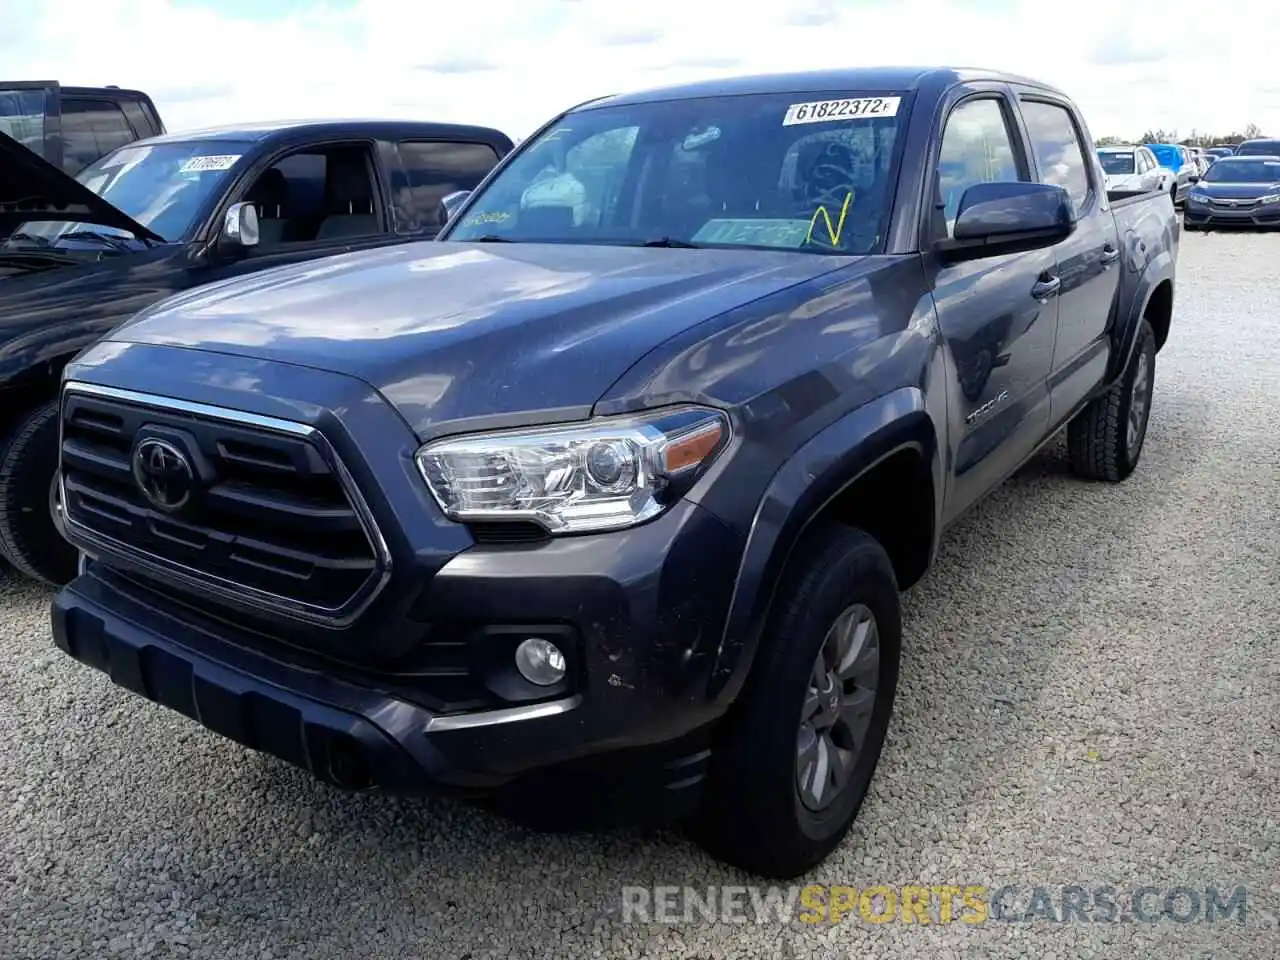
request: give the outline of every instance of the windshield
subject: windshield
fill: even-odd
[[[170,242],[184,239],[193,228],[198,214],[205,203],[227,180],[233,166],[250,147],[250,143],[217,141],[191,141],[144,145],[129,145],[116,150],[80,171],[75,179],[139,223]],[[28,223],[21,230],[51,241],[86,227],[84,223],[58,222]],[[128,238],[129,233],[104,227],[94,227],[100,232]]]
[[[1105,173],[1113,175],[1133,174],[1135,170],[1135,155],[1131,152],[1113,152],[1109,151],[1099,153],[1100,160]]]
[[[570,114],[519,152],[443,236],[448,241],[495,239],[520,242],[734,246],[826,253],[867,254],[880,248],[892,195],[894,144],[908,101],[894,95],[836,93],[716,97],[583,109]]]
[[[1214,163],[1206,172],[1203,178],[1203,182],[1258,183],[1280,182],[1280,160],[1223,159]]]
[[[1280,156],[1280,140],[1256,140],[1241,144],[1236,151],[1236,156]]]

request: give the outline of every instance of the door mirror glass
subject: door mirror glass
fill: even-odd
[[[220,243],[228,248],[246,250],[257,246],[260,241],[260,226],[256,207],[250,202],[240,202],[231,205],[226,212],[219,238]]]
[[[975,184],[967,189],[961,198],[953,231],[954,239],[939,244],[939,252],[947,259],[971,259],[1050,246],[1067,238],[1074,229],[1074,205],[1067,190],[1055,185],[1025,182],[994,182]]]
[[[473,191],[467,190],[462,190],[450,193],[444,196],[441,201],[441,204],[444,209],[446,221],[452,218],[457,211],[469,197]]]

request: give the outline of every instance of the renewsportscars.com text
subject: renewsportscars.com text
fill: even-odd
[[[853,921],[873,924],[896,923],[925,925],[957,923],[975,925],[992,922],[1117,923],[1211,923],[1229,921],[1245,924],[1248,914],[1248,894],[1246,886],[1140,886],[1121,888],[1109,885],[965,885],[937,884],[879,885],[863,887],[812,884],[801,887],[714,886],[701,888],[685,886],[623,887],[621,921],[672,924],[703,922],[820,924]]]

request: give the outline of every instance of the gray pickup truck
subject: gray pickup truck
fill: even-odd
[[[944,529],[1064,429],[1080,477],[1121,482],[1138,466],[1152,404],[1157,355],[1171,333],[1178,229],[1168,193],[1109,199],[1085,121],[1063,93],[1030,80],[970,69],[869,69],[729,79],[595,100],[561,114],[507,156],[457,209],[437,240],[346,254],[191,290],[150,307],[73,360],[62,377],[60,467],[66,536],[83,552],[82,571],[52,603],[57,646],[127,688],[344,788],[457,789],[535,824],[682,815],[712,853],[758,874],[791,878],[819,864],[844,838],[865,797],[889,727],[902,649],[900,592],[927,574]]]
[[[121,146],[166,132],[165,125],[151,97],[142,91],[111,86],[95,87],[63,85],[55,81],[0,81],[0,131],[22,144],[47,162],[73,176],[92,163]]]

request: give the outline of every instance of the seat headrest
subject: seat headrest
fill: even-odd
[[[246,199],[259,207],[262,215],[277,217],[282,216],[282,208],[287,204],[289,189],[287,178],[278,168],[270,168],[261,175],[248,193]]]
[[[354,212],[367,212],[372,203],[370,178],[365,164],[360,158],[339,160],[331,157],[326,179],[326,199],[330,208],[337,212],[345,213]]]

